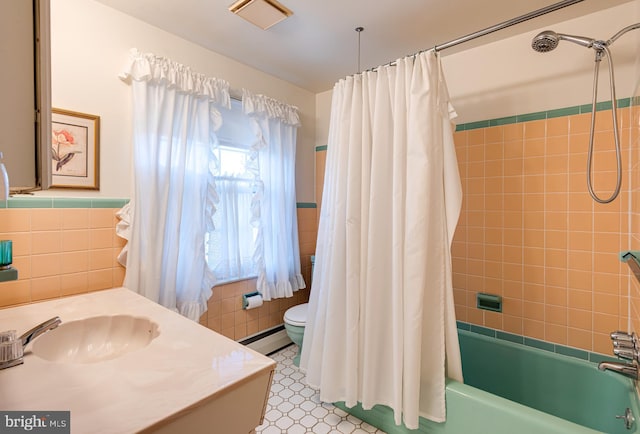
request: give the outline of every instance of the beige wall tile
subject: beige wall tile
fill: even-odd
[[[21,304],[28,303],[31,301],[31,279],[27,280],[21,280],[5,282],[0,282],[0,307],[8,307]]]
[[[105,269],[103,270],[96,270],[88,272],[88,287],[89,291],[94,291],[104,289],[108,289],[113,287],[113,274],[112,269]]]
[[[49,231],[33,232],[31,239],[32,243],[31,254],[59,253],[61,249],[61,245],[62,233],[59,231]]]
[[[35,278],[31,280],[32,292],[32,301],[38,301],[60,297],[61,289],[61,276],[59,275],[42,278]]]
[[[87,229],[90,227],[89,220],[89,209],[81,208],[73,208],[71,209],[62,209],[62,229],[67,230]]]
[[[627,191],[610,205],[595,204],[586,191],[586,169],[590,114],[585,114],[502,126],[500,130],[493,127],[455,134],[457,154],[465,199],[452,263],[456,286],[456,312],[472,323],[506,330],[557,343],[567,343],[591,351],[603,350],[606,340],[602,337],[617,327],[624,326],[629,303],[633,311],[631,322],[640,326],[640,284],[634,287],[634,297],[626,298],[628,270],[618,259],[618,252],[629,248],[629,209],[631,213],[632,234],[640,232],[640,152],[629,146],[633,137],[640,140],[640,128],[622,130],[626,135],[624,161],[625,168],[634,161],[630,200]],[[594,180],[599,193],[608,195],[615,184],[615,164],[611,123],[604,120],[598,124]],[[473,292],[486,289],[503,290],[505,303],[501,321],[475,308]],[[640,235],[634,247],[640,250]],[[630,110],[626,121],[632,126]]]
[[[60,274],[61,266],[61,256],[62,255],[59,253],[54,254],[32,255],[32,275],[34,278],[52,276]]]
[[[60,274],[66,274],[77,273],[87,271],[89,270],[89,257],[86,251],[76,251],[74,252],[67,252],[61,253],[61,263]]]
[[[62,209],[31,209],[31,231],[49,231],[60,230],[62,227]]]
[[[116,262],[115,258],[119,252],[119,247],[125,243],[114,242],[115,224],[115,209],[0,209],[0,239],[9,239],[13,240],[14,266],[18,269],[19,281],[0,283],[0,307],[4,307],[46,299],[83,293],[92,290],[121,286],[124,279],[125,269]],[[96,245],[107,245],[93,251],[89,250],[93,238]],[[96,227],[99,235],[92,236],[91,226]],[[96,269],[89,275],[89,262]],[[2,294],[4,288],[10,289],[10,293]]]
[[[90,245],[90,230],[66,230],[62,232],[62,251],[65,252],[75,251],[88,250]]]
[[[113,248],[107,248],[105,249],[97,249],[89,251],[89,269],[91,270],[110,269],[114,267],[113,260]]]
[[[31,209],[8,209],[0,209],[0,233],[23,232],[29,232],[31,229]]]
[[[9,233],[0,233],[0,239],[5,240],[12,240],[12,251],[14,257],[19,256],[24,256],[31,255],[31,244],[32,232],[11,232]]]
[[[115,217],[115,213],[113,209],[108,209],[94,208],[89,210],[89,214],[90,228],[114,228],[117,222],[117,218]]]
[[[107,229],[99,228],[97,229],[92,229],[90,232],[90,243],[89,245],[91,249],[103,249],[113,247],[114,229]]]

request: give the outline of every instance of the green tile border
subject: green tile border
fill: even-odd
[[[473,324],[470,324],[470,332],[471,332],[491,337],[496,337],[496,330],[488,328],[482,326],[478,326]]]
[[[316,152],[322,151],[326,151],[327,149],[327,145],[319,145],[321,146],[316,146],[315,149]]]
[[[129,202],[129,199],[119,199],[97,198],[99,199],[93,198],[91,201],[91,208],[121,208]],[[55,207],[55,200],[54,205]]]
[[[618,359],[614,356],[609,356],[604,354],[596,353],[572,347],[556,344],[541,340],[531,338],[524,336],[501,331],[460,321],[457,321],[457,328],[502,340],[535,348],[542,350],[591,362],[596,363],[603,361],[617,361]]]
[[[85,208],[120,208],[129,202],[129,199],[107,198],[71,198],[49,197],[19,196],[17,197],[10,197],[8,201],[0,201],[0,209],[5,208]]]
[[[5,208],[120,208],[129,202],[129,199],[109,198],[70,198],[48,197],[11,197],[7,202],[0,201],[0,209]],[[312,202],[296,202],[296,208],[317,208],[317,204]]]
[[[496,337],[499,339],[511,342],[520,344],[524,344],[524,338],[523,336],[505,332],[499,331],[496,332]]]
[[[481,121],[477,121],[456,125],[456,132],[503,125],[553,118],[578,114],[590,113],[592,108],[592,103],[583,105],[568,107],[546,111],[543,111]],[[633,98],[624,98],[616,100],[618,108],[627,108],[631,106],[640,104],[640,100]],[[612,106],[611,100],[600,102],[596,104],[596,111],[609,110]]]
[[[540,340],[526,337],[524,339],[524,345],[543,350],[556,353],[555,352],[555,344]]]
[[[574,348],[570,347],[566,347],[561,345],[556,345],[556,353],[585,360],[589,360],[589,356],[587,351]]]
[[[317,208],[317,204],[315,203],[299,202],[295,205],[298,209],[303,208]]]
[[[53,208],[53,199],[51,198],[22,197],[20,198],[10,198],[7,202],[7,208]]]

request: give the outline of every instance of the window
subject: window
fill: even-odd
[[[206,245],[207,262],[219,282],[235,280],[255,276],[256,272],[253,259],[256,239],[258,231],[252,211],[252,202],[254,195],[254,177],[249,168],[252,144],[256,141],[249,117],[242,113],[241,103],[233,99],[231,110],[221,109],[223,123],[217,134],[218,142],[213,149],[217,162],[214,172],[216,189],[218,200],[213,218],[214,230],[207,234]]]

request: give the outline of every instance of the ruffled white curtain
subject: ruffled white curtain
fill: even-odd
[[[215,210],[213,200],[215,196],[213,175],[209,166],[212,141],[215,141],[215,131],[221,124],[220,114],[214,105],[230,106],[229,87],[227,82],[195,73],[187,67],[165,58],[132,50],[129,61],[120,78],[132,81],[134,142],[133,147],[134,183],[131,201],[120,213],[130,226],[121,236],[128,236],[125,286],[196,321],[206,309],[214,279],[205,259],[204,238],[207,231],[212,229],[212,216]]]
[[[252,150],[253,171],[255,175],[255,194],[252,207],[254,216],[253,221],[258,228],[254,259],[258,274],[257,289],[265,300],[292,296],[293,292],[306,287],[301,273],[297,221],[295,185],[295,162],[297,129],[300,124],[297,108],[285,104],[262,95],[256,95],[244,89],[243,94],[243,111],[253,119],[256,140]]]
[[[417,429],[419,414],[440,423],[445,420],[445,375],[462,381],[461,366],[453,306],[450,247],[461,206],[461,189],[453,141],[451,119],[453,115],[437,54],[431,51],[397,61],[397,65],[385,67],[341,80],[334,86],[331,115],[326,171],[313,284],[300,364],[306,372],[308,383],[320,389],[320,399],[327,402],[344,401],[350,407],[360,401],[366,410],[376,404],[387,405],[394,410],[396,425],[403,420],[408,428]]]

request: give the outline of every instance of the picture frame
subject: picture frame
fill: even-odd
[[[99,162],[100,116],[55,108],[52,108],[51,125],[52,138],[51,147],[52,179],[51,188],[65,188],[99,190]]]

